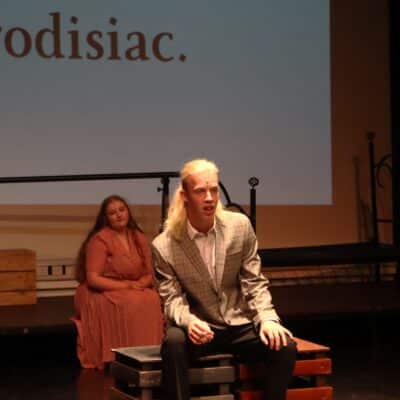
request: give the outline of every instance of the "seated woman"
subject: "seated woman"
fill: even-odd
[[[126,201],[119,196],[113,195],[106,198],[102,203],[94,225],[80,249],[77,260],[76,277],[79,283],[75,296],[76,315],[72,319],[76,325],[78,334],[77,343],[77,354],[83,368],[103,369],[107,363],[115,359],[111,348],[142,345],[153,345],[161,343],[163,332],[163,320],[159,295],[153,285],[153,272],[150,248],[145,236],[134,221]]]

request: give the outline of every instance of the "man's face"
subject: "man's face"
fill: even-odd
[[[211,171],[202,172],[190,175],[185,179],[184,186],[182,193],[183,199],[185,203],[188,218],[191,223],[196,229],[211,228],[213,224],[216,208],[219,198],[219,194],[218,177],[216,173]]]

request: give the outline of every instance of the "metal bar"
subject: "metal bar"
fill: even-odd
[[[398,0],[389,0],[389,37],[390,65],[390,91],[391,113],[391,127],[392,163],[393,174],[392,179],[392,207],[393,223],[392,227],[393,241],[394,246],[399,247],[400,245],[400,154],[400,117],[398,112],[400,104],[400,50],[400,27],[398,22],[400,15],[400,5]],[[396,280],[400,283],[400,263],[397,263],[396,272]]]
[[[378,226],[377,207],[376,191],[375,168],[375,162],[374,145],[373,141],[375,137],[375,132],[368,132],[367,134],[369,153],[369,161],[370,179],[371,201],[372,231],[373,229],[371,241],[373,245],[377,245],[379,242]],[[379,283],[380,280],[380,264],[376,263],[374,266],[374,280]]]
[[[367,134],[369,153],[369,165],[370,179],[371,201],[372,230],[372,236],[371,241],[376,245],[379,241],[378,235],[377,212],[376,189],[375,172],[375,165],[374,146],[373,141],[375,137],[375,133],[369,131]]]
[[[28,183],[41,182],[54,182],[77,181],[113,180],[138,179],[153,179],[160,178],[163,185],[162,189],[161,212],[161,227],[163,226],[169,201],[169,177],[180,177],[178,172],[167,171],[169,172],[154,172],[132,173],[119,173],[97,174],[87,174],[65,175],[30,176],[8,177],[0,177],[0,184]]]
[[[161,213],[161,225],[159,230],[160,232],[163,230],[163,226],[167,215],[167,210],[169,206],[169,184],[170,180],[169,177],[165,176],[161,178],[162,187],[158,190],[162,192],[161,207],[162,212]]]
[[[57,175],[33,176],[0,177],[0,184],[30,183],[41,182],[55,182],[78,181],[112,180],[139,179],[154,179],[161,178],[162,187],[157,190],[162,192],[161,205],[161,222],[160,231],[162,230],[164,222],[165,221],[169,204],[169,188],[170,178],[177,178],[180,176],[179,172],[173,171],[164,171],[162,172],[152,172],[130,173],[116,173],[94,174]],[[223,184],[219,181],[219,185],[227,201],[227,206],[235,206],[242,212],[246,214],[243,208],[235,203],[232,203],[229,195]]]
[[[169,172],[154,172],[132,173],[117,173],[95,174],[58,175],[36,176],[3,177],[0,177],[0,184],[11,183],[47,182],[72,181],[110,180],[137,179],[154,179],[159,178],[180,177],[178,172],[167,171]]]
[[[250,220],[252,224],[254,230],[256,233],[256,191],[255,187],[259,184],[259,179],[255,177],[251,177],[248,182],[251,187],[250,192]]]

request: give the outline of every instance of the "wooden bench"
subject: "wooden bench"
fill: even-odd
[[[218,354],[201,358],[190,370],[190,381],[193,389],[194,399],[207,400],[261,400],[262,396],[257,384],[263,373],[263,364],[235,364],[231,354]],[[131,347],[115,349],[116,359],[111,364],[110,370],[115,382],[110,391],[110,400],[153,400],[158,398],[161,381],[161,359],[159,346],[145,346],[141,347]],[[331,360],[329,356],[329,347],[318,344],[302,339],[296,338],[298,353],[293,378],[293,383],[287,393],[287,400],[332,400],[333,390],[326,380],[331,373]]]

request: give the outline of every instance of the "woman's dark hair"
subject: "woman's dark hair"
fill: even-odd
[[[137,224],[131,213],[129,206],[126,200],[120,196],[114,194],[105,198],[102,202],[93,227],[92,227],[87,236],[80,247],[78,254],[76,263],[75,276],[76,280],[81,283],[85,281],[86,277],[86,250],[87,244],[94,235],[106,226],[110,226],[107,216],[107,209],[110,203],[117,201],[122,202],[127,208],[129,217],[127,227],[133,231],[139,230],[137,231],[143,232]]]

